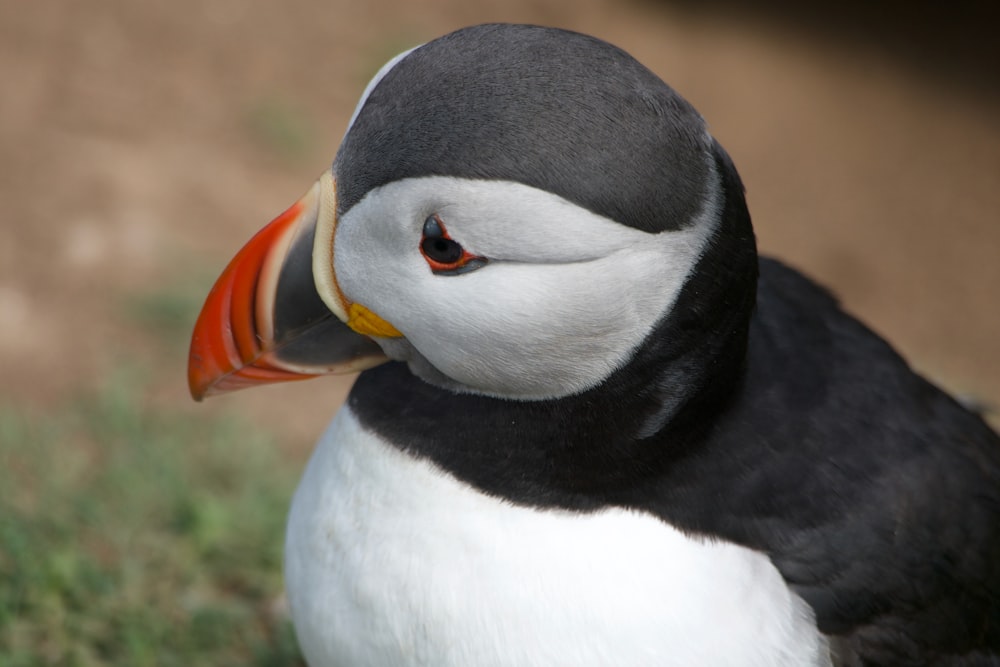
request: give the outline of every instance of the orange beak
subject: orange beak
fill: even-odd
[[[194,400],[261,384],[306,379],[324,374],[358,372],[387,360],[377,343],[351,329],[326,305],[317,291],[313,271],[313,248],[318,223],[335,226],[333,180],[327,173],[301,199],[257,233],[231,261],[210,291],[194,328],[188,364],[188,383]],[[332,229],[325,229],[320,238],[332,238]]]

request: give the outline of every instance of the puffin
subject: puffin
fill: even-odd
[[[739,174],[696,110],[657,76],[618,47],[584,34],[540,26],[492,24],[461,29],[398,55],[365,88],[335,158],[308,193],[254,236],[221,273],[194,327],[188,380],[195,399],[273,382],[360,371],[346,400],[319,441],[292,501],[286,534],[285,577],[293,625],[310,666],[695,666],[1000,665],[1000,440],[983,419],[909,368],[889,344],[842,310],[832,295],[790,267],[759,256]]]

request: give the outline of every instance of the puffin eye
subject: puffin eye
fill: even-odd
[[[444,238],[436,238],[424,237],[421,243],[421,249],[423,253],[428,259],[441,264],[453,264],[459,261],[463,254],[463,248],[456,242],[450,239]]]
[[[465,250],[459,243],[450,238],[440,218],[436,214],[427,218],[423,226],[423,234],[420,244],[421,253],[430,266],[432,272],[438,275],[452,275],[469,272],[483,266],[488,262],[485,258],[474,255]]]

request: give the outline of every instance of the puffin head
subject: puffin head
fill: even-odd
[[[756,280],[756,252],[738,175],[697,112],[672,89],[622,50],[594,38],[562,30],[522,25],[484,25],[460,30],[399,55],[382,68],[364,91],[333,164],[304,197],[260,232],[231,262],[210,294],[194,330],[189,363],[190,388],[195,399],[259,383],[362,370],[390,359],[406,362],[414,376],[453,391],[521,400],[549,399],[578,394],[599,386],[639,357],[690,365],[689,352],[712,355],[693,365],[727,372],[742,356]]]

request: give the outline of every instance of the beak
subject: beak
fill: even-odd
[[[254,236],[227,266],[208,295],[193,331],[188,366],[189,387],[194,400],[261,384],[306,379],[324,374],[358,372],[387,360],[380,347],[368,336],[361,335],[344,323],[349,317],[335,295],[326,299],[335,301],[329,307],[317,291],[313,268],[314,243],[318,233],[320,240],[331,243],[336,222],[335,185],[329,170],[311,188],[308,193]],[[330,258],[332,247],[316,255],[328,258],[323,281],[337,287]]]

